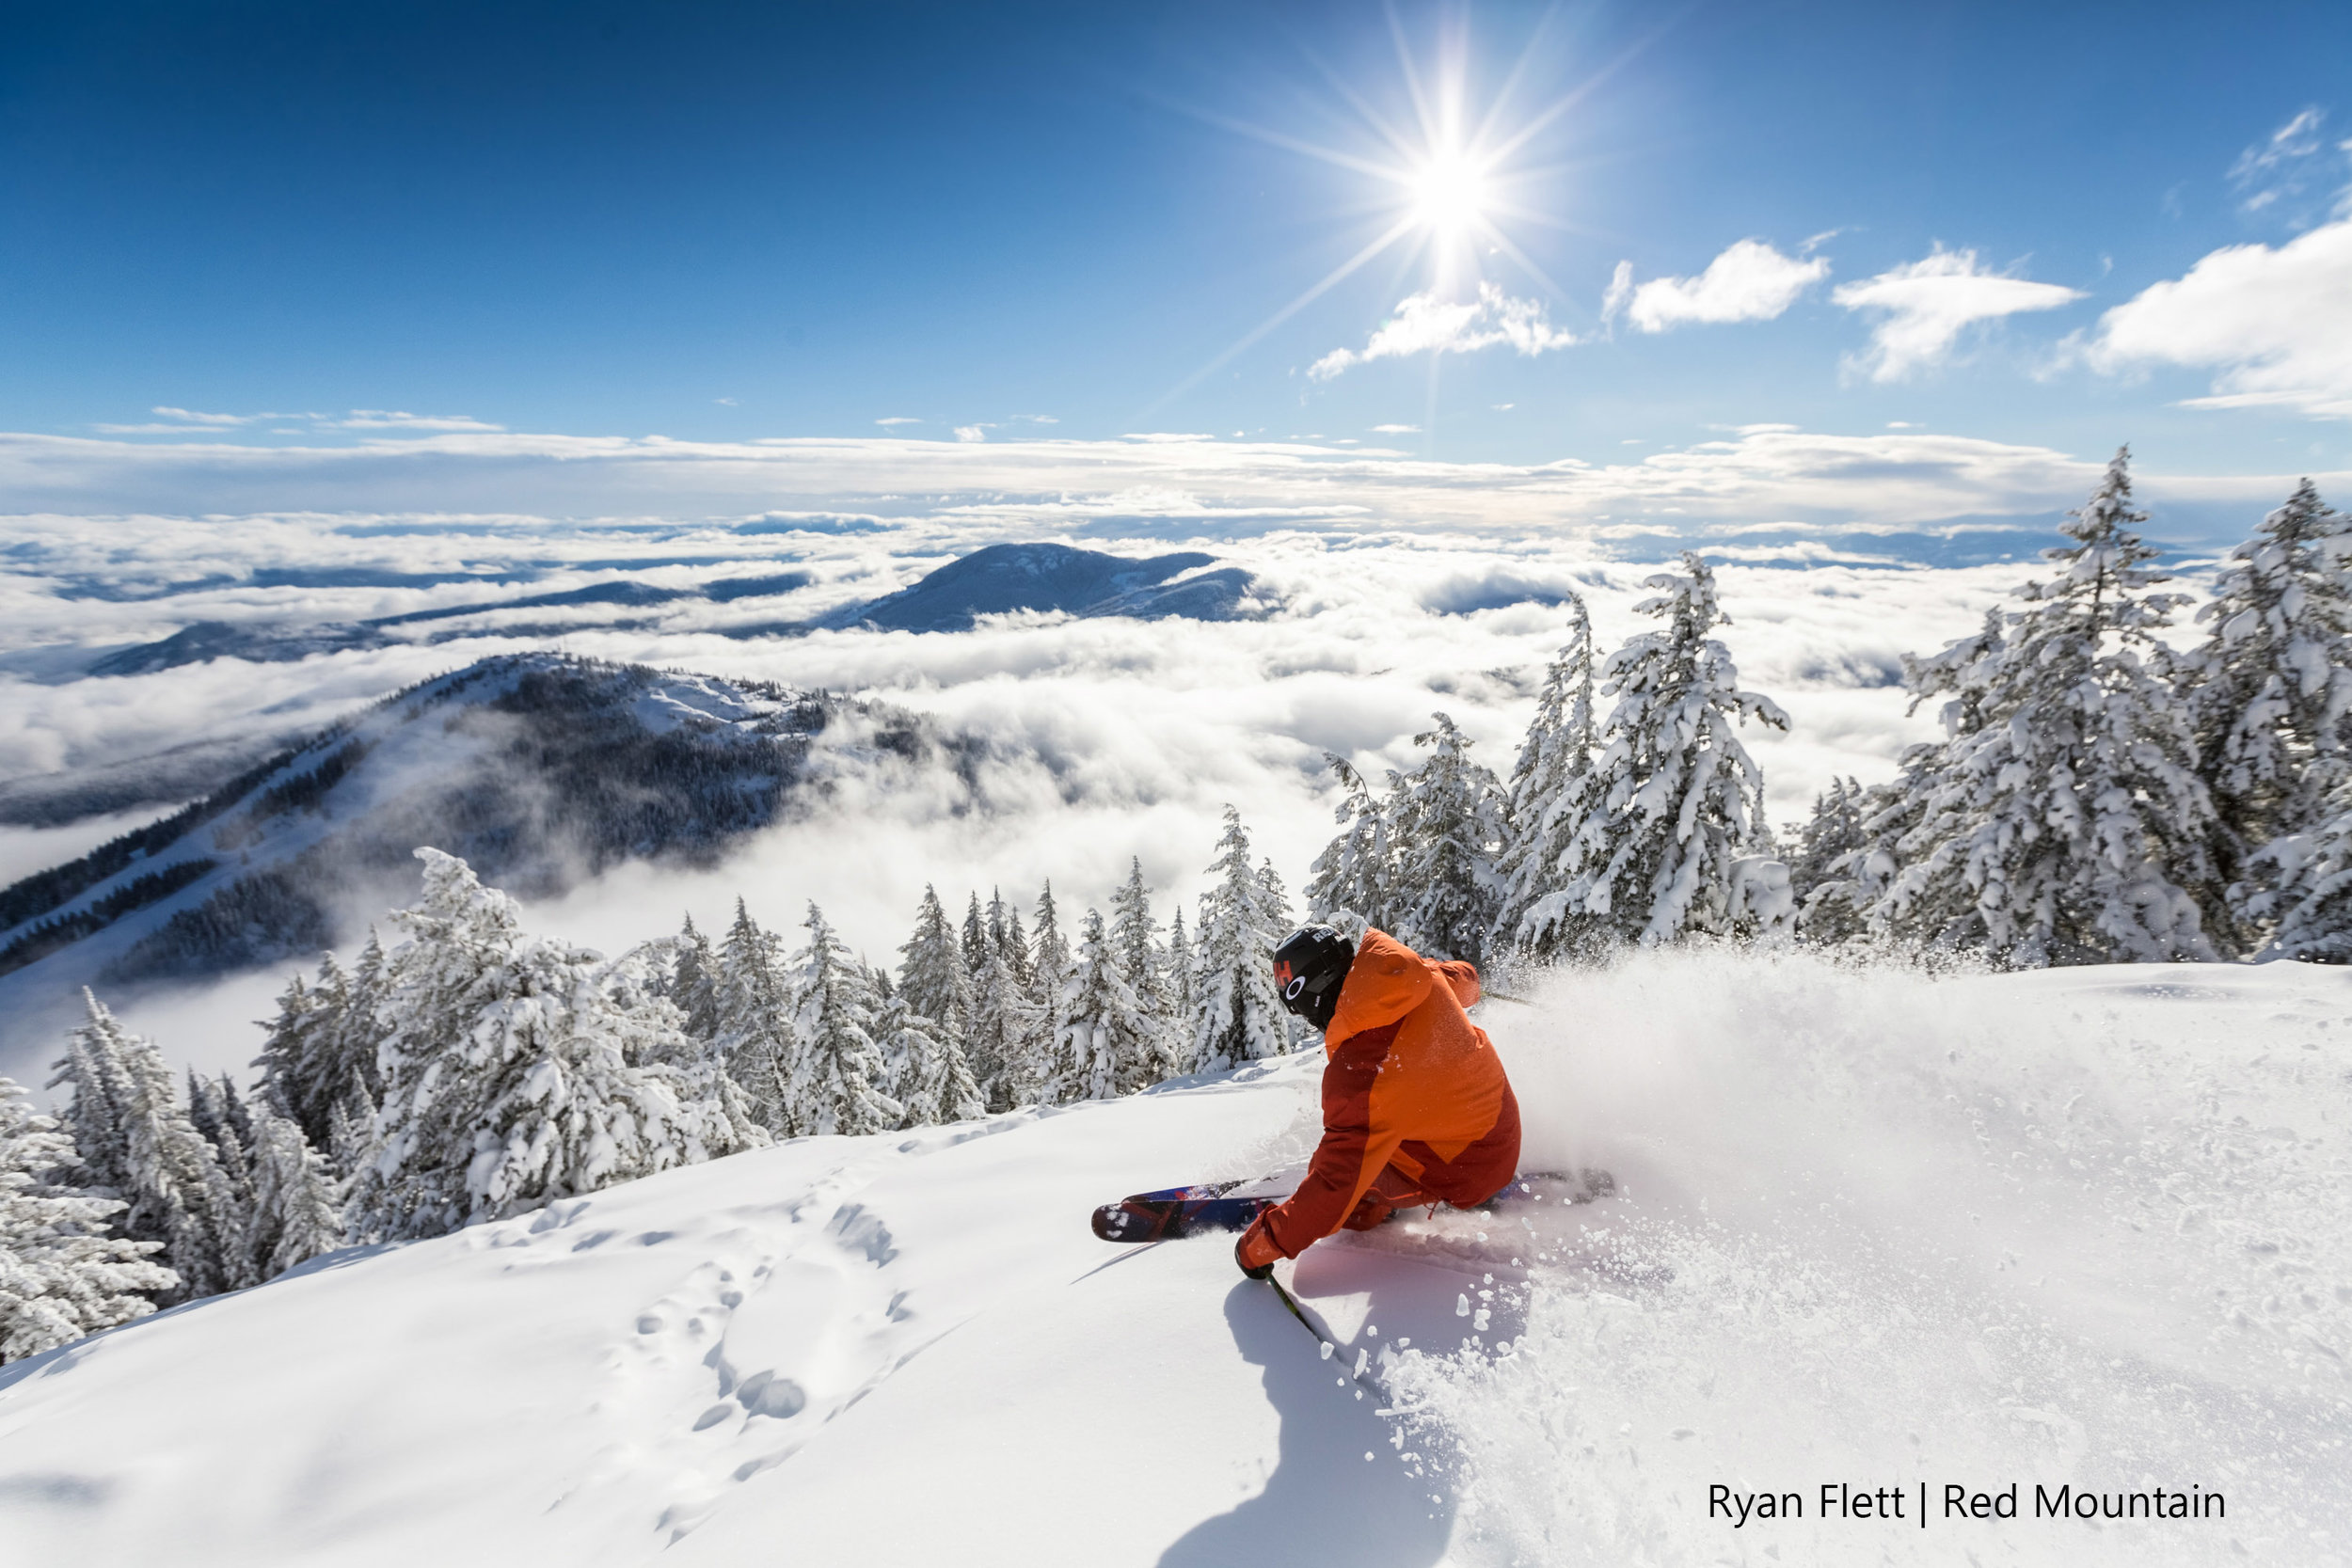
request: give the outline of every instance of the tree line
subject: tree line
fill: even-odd
[[[1470,742],[1443,713],[1415,740],[1428,754],[1376,793],[1351,761],[1334,756],[1341,830],[1315,862],[1305,895],[1316,913],[1352,912],[1426,951],[1476,959],[1564,960],[1704,936],[1975,954],[1999,966],[2262,957],[2352,961],[2352,525],[2306,482],[2228,557],[2192,623],[2206,632],[2184,650],[2163,639],[2193,597],[2163,589],[2122,451],[2044,557],[2052,568],[1938,654],[1903,657],[1912,710],[1937,704],[1943,738],[1910,747],[1890,782],[1838,781],[1786,842],[1765,821],[1762,773],[1739,737],[1742,725],[1788,726],[1775,704],[1740,688],[1709,566],[1686,553],[1683,572],[1654,575],[1638,611],[1661,623],[1598,659],[1584,605],[1568,601],[1569,638],[1547,669],[1535,713],[1507,781],[1470,759]]]
[[[426,847],[420,902],[391,914],[392,945],[373,934],[348,968],[332,951],[284,989],[257,1060],[254,1090],[192,1071],[182,1095],[156,1044],[126,1030],[92,994],[50,1085],[69,1091],[56,1117],[31,1112],[19,1087],[0,1078],[0,1360],[35,1354],[164,1307],[256,1284],[338,1246],[434,1236],[660,1171],[795,1137],[912,1129],[1034,1106],[1133,1093],[1172,1077],[1282,1053],[1293,1042],[1263,959],[1293,919],[1282,883],[1230,807],[1194,925],[1156,922],[1138,862],[1109,902],[1067,930],[1049,884],[1027,923],[999,895],[971,896],[960,926],[927,887],[896,974],[851,952],[812,902],[794,945],[743,907],[715,941],[692,925],[612,958],[525,929],[518,903],[455,856]]]

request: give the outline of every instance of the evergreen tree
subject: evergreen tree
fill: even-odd
[[[1060,929],[1049,880],[1041,891],[1036,912],[1036,927],[1031,940],[1029,997],[1037,1011],[1036,1033],[1029,1045],[1036,1101],[1045,1104],[1057,1103],[1072,1094],[1072,1085],[1060,1049],[1067,985],[1073,971],[1073,954]]]
[[[715,1042],[720,1030],[721,1002],[718,956],[707,937],[696,927],[690,913],[685,916],[675,943],[666,991],[681,1014],[683,1027],[689,1036],[704,1042]],[[739,918],[744,915],[739,900]]]
[[[1785,730],[1788,717],[1770,700],[1739,689],[1737,669],[1724,644],[1708,634],[1724,621],[1711,570],[1697,554],[1684,553],[1687,575],[1659,574],[1645,583],[1660,593],[1635,608],[1666,623],[1662,629],[1636,636],[1607,659],[1599,673],[1602,696],[1616,699],[1598,736],[1599,752],[1547,810],[1546,853],[1521,860],[1514,895],[1524,910],[1512,932],[1518,944],[1538,957],[1615,942],[1655,945],[1688,934],[1730,931],[1738,922],[1741,866],[1762,824],[1762,775],[1735,733],[1749,719]]]
[[[1109,941],[1120,973],[1149,1016],[1158,1018],[1164,1010],[1163,967],[1167,956],[1157,945],[1148,887],[1143,879],[1139,857],[1131,857],[1130,878],[1112,895]]]
[[[1290,1046],[1288,1016],[1282,1011],[1273,980],[1270,955],[1289,928],[1289,912],[1267,868],[1263,874],[1249,864],[1250,845],[1236,810],[1228,804],[1216,858],[1207,869],[1216,880],[1202,896],[1199,926],[1198,974],[1192,1017],[1192,1071],[1224,1071],[1243,1062],[1285,1053]]]
[[[68,1085],[73,1096],[58,1120],[76,1150],[76,1166],[63,1175],[67,1184],[127,1203],[116,1226],[133,1241],[162,1243],[162,1259],[180,1281],[163,1299],[166,1306],[214,1294],[249,1283],[242,1243],[245,1218],[209,1145],[177,1100],[171,1073],[154,1044],[123,1029],[103,1004],[86,990],[87,1021],[72,1032],[50,1086]]]
[[[1182,907],[1172,912],[1165,960],[1166,990],[1162,1049],[1170,1065],[1169,1076],[1190,1073],[1199,1069],[1192,1031],[1198,993],[1197,960],[1185,929]]]
[[[1327,920],[1349,913],[1369,925],[1391,930],[1397,927],[1396,890],[1400,882],[1389,808],[1372,795],[1364,778],[1347,760],[1327,752],[1327,763],[1343,786],[1343,797],[1334,816],[1343,828],[1312,863],[1304,892],[1312,918]]]
[[[392,917],[407,935],[387,965],[385,1088],[377,1160],[361,1174],[354,1199],[354,1229],[361,1236],[399,1239],[438,1234],[731,1150],[731,1128],[715,1103],[692,1097],[670,1059],[684,1051],[675,1009],[641,984],[633,963],[608,964],[596,953],[524,932],[514,899],[481,883],[464,861],[427,847],[422,898]]]
[[[2170,682],[2167,652],[2156,635],[2185,596],[2149,591],[2166,578],[2147,566],[2156,554],[2133,531],[2147,515],[2131,508],[2127,451],[2119,451],[2097,490],[2062,528],[2074,544],[2043,552],[2059,573],[2021,590],[2026,608],[1933,659],[1905,661],[1915,703],[1947,692],[1947,740],[1911,767],[1916,821],[1895,845],[1900,866],[1869,913],[1876,927],[1934,945],[1978,947],[2016,965],[2214,957],[2207,921],[2227,922],[2210,850],[2219,828],[2196,765],[2188,710]]]
[[[255,1115],[252,1164],[252,1199],[245,1245],[256,1280],[267,1280],[298,1264],[343,1244],[342,1187],[323,1156],[306,1139],[296,1122],[276,1114],[264,1103]]]
[[[973,975],[972,1022],[967,1046],[969,1066],[992,1112],[1002,1112],[1019,1104],[1035,1102],[1041,1076],[1035,1054],[1042,1018],[1014,963],[1002,897],[993,897],[987,920],[982,924],[979,963]]]
[[[1576,787],[1590,768],[1597,744],[1595,695],[1596,659],[1588,611],[1581,597],[1569,599],[1569,638],[1547,669],[1534,714],[1517,758],[1506,793],[1504,843],[1495,869],[1501,885],[1496,930],[1506,935],[1517,932],[1535,905],[1552,890],[1549,869],[1561,862],[1578,821],[1572,803]]]
[[[961,948],[967,973],[977,978],[992,949],[1001,945],[1001,928],[992,937],[976,891],[970,895],[961,932]]]
[[[287,1114],[300,1117],[310,1110],[308,1101],[312,1090],[310,1075],[320,1053],[318,1038],[338,1026],[326,999],[305,983],[297,972],[278,997],[276,1017],[263,1027],[267,1030],[262,1049],[251,1064],[258,1071],[258,1084],[264,1099],[286,1108]],[[316,1112],[324,1132],[327,1106],[321,1105]],[[322,954],[322,968],[334,962],[333,954]]]
[[[2217,845],[2225,879],[2239,875],[2245,856],[2280,836],[2307,832],[2321,821],[2324,802],[2352,775],[2352,520],[2327,507],[2306,479],[2284,505],[2269,513],[2253,538],[2236,547],[2197,618],[2213,628],[2206,641],[2183,661],[2183,684],[2190,704],[2200,764],[2223,832]],[[2279,858],[2268,856],[2238,898],[2260,895]]]
[[[1180,1058],[1188,1056],[1190,1018],[1188,983],[1177,970],[1189,959],[1188,952],[1181,959],[1158,942],[1149,895],[1138,858],[1131,858],[1130,877],[1113,895],[1109,940],[1120,974],[1135,996],[1151,1029],[1153,1082],[1176,1074]],[[1181,942],[1182,912],[1178,910],[1173,927]]]
[[[928,1022],[931,1034],[943,1040],[954,1040],[961,1055],[961,1042],[968,1033],[972,1006],[972,975],[960,952],[954,932],[933,887],[927,885],[918,911],[914,931],[900,950],[899,990],[914,1013]]]
[[[381,1092],[375,1057],[383,1034],[376,1008],[381,995],[383,952],[373,931],[355,970],[346,974],[332,952],[322,953],[315,983],[306,986],[297,974],[281,995],[261,1054],[255,1060],[261,1095],[294,1118],[314,1147],[325,1147],[331,1134],[332,1107],[352,1101],[356,1089],[371,1116]]]
[[[900,1126],[913,1128],[977,1118],[986,1114],[984,1099],[960,1042],[914,1007],[903,990],[884,999],[875,1030],[884,1063],[888,1096],[901,1105]]]
[[[800,1111],[798,1132],[858,1134],[887,1130],[899,1125],[903,1107],[875,1088],[884,1067],[873,1034],[880,1006],[866,968],[850,956],[813,901],[805,922],[809,943],[795,957],[795,1071],[791,1099]]]
[[[749,1118],[772,1138],[793,1137],[802,1118],[790,1100],[789,1085],[793,1069],[792,997],[780,941],[758,925],[739,897],[735,919],[718,952],[711,987],[712,1045],[726,1074],[741,1090]]]
[[[1026,990],[1034,986],[1035,978],[1029,940],[1024,928],[1018,910],[1003,901],[1000,894],[992,893],[991,929],[1017,983]]]
[[[2253,891],[2248,900],[2247,915],[2274,933],[2262,957],[2352,964],[2352,785],[2341,788],[2315,827],[2304,832],[2282,834],[2254,853],[2249,870]]]
[[[241,1289],[262,1281],[245,1239],[252,1229],[255,1196],[254,1172],[250,1152],[255,1135],[255,1124],[227,1074],[208,1079],[190,1069],[187,1074],[189,1120],[208,1145],[218,1178],[212,1185],[223,1246],[222,1274],[224,1289]]]
[[[127,1207],[119,1199],[56,1183],[55,1173],[79,1164],[74,1146],[54,1118],[31,1111],[21,1086],[0,1076],[0,1363],[30,1356],[153,1311],[156,1297],[171,1294],[179,1283],[172,1272],[151,1259],[163,1243],[109,1235],[109,1222]]]
[[[621,1034],[625,1063],[631,1067],[661,1067],[673,1072],[681,1101],[714,1114],[725,1124],[725,1134],[707,1146],[710,1154],[767,1147],[773,1139],[754,1112],[750,1095],[727,1069],[725,1053],[715,1036],[719,999],[716,974],[707,971],[707,1007],[713,1030],[698,1035],[691,1031],[676,992],[676,976],[683,950],[679,938],[667,938],[639,944],[607,966],[601,980],[609,998],[633,1024]]]
[[[1071,1099],[1103,1099],[1136,1091],[1168,1075],[1163,1034],[1126,979],[1115,942],[1107,934],[1099,911],[1088,911],[1059,1031],[1059,1054]]]
[[[1394,933],[1409,945],[1432,957],[1482,961],[1501,899],[1495,860],[1503,832],[1502,796],[1492,772],[1468,759],[1469,742],[1446,714],[1437,713],[1434,728],[1414,736],[1416,746],[1431,748],[1429,756],[1402,779],[1390,817],[1395,844]]]
[[[1818,793],[1811,815],[1800,832],[1798,849],[1788,863],[1792,891],[1801,908],[1805,935],[1822,942],[1840,942],[1863,934],[1866,925],[1853,900],[1846,895],[1858,869],[1855,862],[1873,846],[1867,821],[1875,813],[1873,799],[1854,778],[1834,779],[1829,789]]]

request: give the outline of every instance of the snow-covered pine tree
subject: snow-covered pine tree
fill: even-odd
[[[952,1039],[960,1046],[968,1030],[972,1003],[971,974],[958,946],[955,934],[934,888],[927,884],[913,934],[900,950],[899,991],[915,1014],[928,1022],[931,1034],[942,1040]]]
[[[677,937],[640,943],[605,967],[604,984],[609,996],[633,1023],[622,1039],[627,1065],[633,1067],[660,1066],[675,1070],[680,1101],[716,1114],[727,1126],[723,1148],[713,1145],[711,1154],[767,1147],[773,1139],[754,1113],[749,1094],[726,1069],[724,1053],[712,1034],[692,1034],[674,991],[681,946]],[[708,1017],[717,1018],[716,976],[709,976]]]
[[[318,1037],[337,1027],[326,997],[314,991],[296,972],[278,999],[276,1017],[264,1025],[267,1032],[262,1051],[251,1064],[259,1072],[257,1082],[262,1098],[284,1108],[287,1114],[301,1118],[310,1114],[309,1071],[319,1052]],[[325,1132],[327,1105],[321,1105],[316,1112],[321,1132]],[[332,952],[322,955],[322,967],[334,962]]]
[[[265,1102],[253,1115],[252,1199],[245,1245],[257,1281],[269,1279],[300,1263],[343,1244],[342,1187],[324,1156],[311,1146],[295,1121],[275,1114]]]
[[[1495,928],[1506,946],[1534,905],[1554,889],[1549,868],[1558,863],[1577,823],[1569,804],[1576,782],[1590,768],[1597,742],[1595,700],[1596,658],[1588,610],[1580,596],[1568,599],[1568,638],[1547,669],[1535,709],[1504,794],[1504,843],[1495,867],[1501,887]]]
[[[180,1279],[162,1299],[165,1305],[201,1298],[249,1283],[242,1244],[244,1220],[208,1141],[198,1132],[175,1095],[172,1075],[153,1043],[123,1029],[106,1007],[86,990],[86,1022],[72,1032],[50,1086],[69,1085],[73,1095],[58,1120],[76,1149],[76,1166],[62,1176],[68,1184],[128,1204],[116,1226],[128,1239],[163,1243],[162,1259]]]
[[[1072,974],[1073,959],[1070,944],[1059,929],[1057,912],[1048,880],[1040,895],[1030,950],[1031,981],[1028,992],[1038,1013],[1038,1036],[1030,1047],[1031,1059],[1042,1067],[1034,1095],[1039,1103],[1057,1103],[1074,1093],[1060,1045],[1066,986]]]
[[[1136,1091],[1168,1076],[1162,1032],[1126,978],[1119,952],[1099,912],[1089,909],[1065,1003],[1059,1053],[1071,1099],[1103,1099]]]
[[[387,965],[385,1099],[377,1128],[379,1152],[353,1194],[353,1229],[358,1236],[400,1239],[438,1234],[731,1150],[731,1130],[718,1107],[687,1092],[677,1069],[655,1060],[676,1049],[677,1012],[626,970],[585,949],[524,932],[514,899],[481,883],[462,859],[423,847],[424,890],[420,903],[392,916],[407,936]]]
[[[1843,892],[1851,886],[1856,859],[1871,847],[1872,836],[1865,823],[1875,812],[1870,795],[1851,777],[1834,778],[1828,790],[1818,792],[1811,815],[1800,832],[1797,849],[1788,862],[1791,891],[1802,911],[1801,925],[1807,939],[1823,943],[1837,943],[1863,934],[1866,926],[1860,911]]]
[[[2308,479],[2232,555],[2196,618],[2213,628],[2206,641],[2182,660],[2182,679],[2195,726],[2200,766],[2224,832],[2217,846],[2225,880],[2253,871],[2238,900],[2262,895],[2279,859],[2249,868],[2243,858],[2277,838],[2309,832],[2324,820],[2324,802],[2352,776],[2352,519],[2327,507]]]
[[[960,1041],[913,1006],[903,989],[884,999],[875,1030],[888,1076],[887,1094],[901,1105],[901,1126],[912,1128],[977,1118],[986,1114],[984,1097],[972,1073]]]
[[[1046,1064],[1037,1060],[1042,1015],[1031,1000],[1013,960],[1002,899],[993,897],[989,916],[981,927],[979,964],[973,975],[971,1027],[967,1041],[968,1063],[992,1113],[1009,1110],[1019,1104],[1033,1103]]]
[[[1112,954],[1150,1028],[1150,1054],[1142,1083],[1155,1083],[1177,1073],[1179,1058],[1187,1053],[1189,1023],[1189,988],[1179,969],[1189,962],[1188,950],[1180,958],[1158,942],[1148,889],[1137,858],[1131,858],[1130,877],[1113,895],[1108,938]],[[1182,909],[1176,911],[1173,930],[1182,943]]]
[[[1304,891],[1311,918],[1325,920],[1350,913],[1372,926],[1391,930],[1397,924],[1394,900],[1398,880],[1392,829],[1387,806],[1373,796],[1361,773],[1345,759],[1327,752],[1327,768],[1339,779],[1343,794],[1334,815],[1342,829],[1312,863]]]
[[[903,1108],[874,1086],[883,1076],[883,1064],[873,1032],[880,1007],[866,969],[848,951],[812,900],[805,923],[809,943],[794,958],[795,1044],[791,1100],[803,1120],[795,1132],[859,1134],[888,1130],[899,1124]]]
[[[2147,566],[2156,554],[2134,531],[2147,515],[2131,508],[2127,451],[2120,451],[2091,498],[2061,528],[2074,543],[2043,552],[2060,570],[2053,579],[2026,584],[1999,641],[1980,633],[1933,659],[1905,661],[1915,702],[1947,691],[1947,740],[1914,767],[1917,821],[1896,844],[1899,867],[1870,913],[1876,927],[1932,945],[1981,948],[2001,962],[2026,967],[2073,962],[2214,957],[2208,925],[2228,923],[2210,851],[2218,826],[2200,778],[2188,708],[2170,680],[2168,655],[2155,635],[2185,596],[2149,591],[2166,578]]]
[[[1192,1031],[1198,992],[1198,964],[1193,945],[1186,934],[1182,906],[1172,912],[1163,971],[1165,981],[1162,1048],[1169,1064],[1169,1076],[1189,1073],[1198,1069]]]
[[[1034,985],[1034,977],[1030,944],[1017,908],[1003,901],[1001,894],[993,891],[990,917],[990,928],[1017,981],[1025,990]]]
[[[674,943],[671,970],[664,990],[679,1011],[686,1033],[694,1039],[715,1043],[721,1014],[718,955],[707,936],[694,924],[690,913],[683,918],[681,929]]]
[[[344,972],[332,952],[322,953],[315,982],[306,986],[297,974],[281,996],[262,1052],[253,1064],[260,1071],[259,1093],[295,1119],[314,1147],[326,1147],[331,1136],[332,1107],[361,1098],[371,1117],[380,1091],[375,1059],[383,1030],[375,1009],[381,994],[383,952],[373,931],[354,971]]]
[[[1501,889],[1494,861],[1503,833],[1502,796],[1493,772],[1467,758],[1470,742],[1443,712],[1434,714],[1435,727],[1414,736],[1415,745],[1429,748],[1429,756],[1402,779],[1390,816],[1395,849],[1392,934],[1430,957],[1483,962],[1499,905]]]
[[[789,1099],[793,1044],[791,989],[779,939],[760,927],[739,897],[735,919],[716,956],[711,993],[712,1044],[726,1073],[742,1091],[750,1118],[773,1139],[794,1136],[801,1118]]]
[[[328,1139],[322,1150],[341,1189],[348,1196],[360,1172],[373,1163],[381,1149],[375,1136],[376,1110],[355,1097],[330,1108]]]
[[[242,1289],[266,1277],[256,1272],[251,1253],[243,1239],[252,1230],[255,1192],[251,1151],[256,1125],[227,1074],[209,1079],[190,1069],[187,1073],[189,1120],[209,1146],[217,1176],[213,1197],[224,1236],[223,1274],[227,1289]]]
[[[2245,912],[2251,923],[2272,933],[2261,958],[2352,964],[2352,784],[2346,784],[2320,809],[2319,821],[2309,830],[2277,836],[2249,858]]]
[[[1149,888],[1144,879],[1138,857],[1131,857],[1130,876],[1112,895],[1108,938],[1121,974],[1148,1014],[1158,1016],[1163,1006],[1163,973],[1167,956],[1157,942]]]
[[[1207,869],[1216,880],[1202,896],[1198,927],[1198,971],[1192,1018],[1191,1071],[1224,1071],[1243,1062],[1283,1054],[1290,1047],[1289,1019],[1281,1009],[1272,976],[1270,953],[1287,932],[1290,911],[1276,896],[1279,885],[1250,864],[1250,844],[1236,809],[1228,804],[1216,859]]]
[[[1750,719],[1785,730],[1788,717],[1769,699],[1739,689],[1737,669],[1725,646],[1708,634],[1726,620],[1720,611],[1712,571],[1697,553],[1683,554],[1687,574],[1653,575],[1644,585],[1659,592],[1635,610],[1664,621],[1664,628],[1635,636],[1607,659],[1599,672],[1602,696],[1616,699],[1598,736],[1599,752],[1550,809],[1556,852],[1528,863],[1525,874],[1547,889],[1526,905],[1512,936],[1523,949],[1540,958],[1620,942],[1648,946],[1692,934],[1732,930],[1751,841],[1762,822],[1762,776],[1735,730]]]
[[[961,927],[961,944],[967,973],[976,977],[983,966],[993,944],[1001,942],[1001,930],[993,942],[981,906],[975,891],[969,895],[967,911]]]
[[[170,1294],[179,1283],[173,1273],[151,1259],[163,1243],[112,1236],[109,1222],[125,1209],[121,1200],[55,1183],[55,1173],[78,1164],[72,1143],[54,1118],[31,1111],[21,1085],[0,1076],[0,1364],[30,1356],[153,1311],[156,1297]]]

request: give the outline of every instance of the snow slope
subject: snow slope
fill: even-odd
[[[1594,1204],[1526,1199],[1322,1243],[1296,1265],[1295,1289],[1343,1347],[1331,1360],[1215,1239],[1119,1250],[1092,1239],[1084,1213],[1107,1196],[1295,1161],[1314,1132],[1314,1059],[1284,1061],[1128,1099],[886,1137],[810,1140],[660,1176],[516,1221],[313,1267],[0,1370],[0,1563],[308,1562],[1642,1563],[2342,1561],[2352,1547],[2352,1157],[2351,974],[2310,968],[2151,967],[1960,979],[1703,952],[1650,958],[1484,1009],[1528,1111],[1527,1167],[1606,1164],[1621,1190]],[[1840,1480],[1862,1487],[2023,1484],[2025,1519],[1748,1522],[1708,1517],[1709,1485],[1803,1493]],[[2227,1518],[2121,1525],[2030,1518],[2035,1483],[2223,1491]],[[1372,1354],[1370,1393],[1346,1376],[1359,1349]]]

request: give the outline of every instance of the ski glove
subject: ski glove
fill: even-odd
[[[1271,1278],[1275,1262],[1284,1256],[1274,1242],[1262,1215],[1238,1240],[1235,1248],[1236,1264],[1246,1275],[1254,1279]]]

